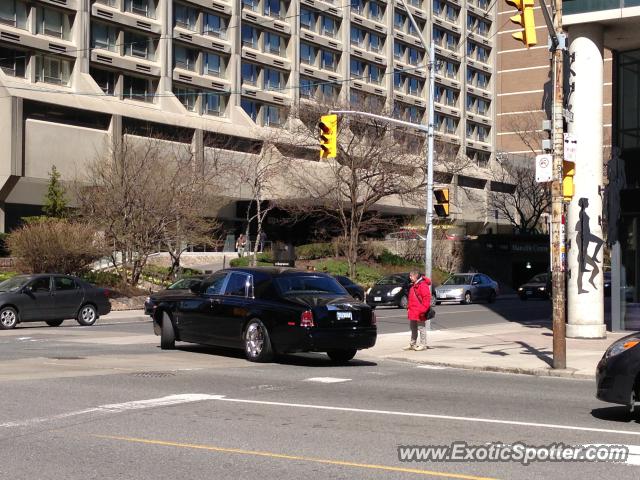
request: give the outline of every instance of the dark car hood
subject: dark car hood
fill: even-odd
[[[371,290],[373,292],[387,292],[393,290],[393,289],[398,287],[402,288],[406,288],[406,285],[396,284],[374,284],[374,285]]]
[[[544,287],[548,286],[544,283],[540,282],[529,282],[524,284],[519,288],[535,288]]]
[[[337,305],[348,304],[356,306],[364,306],[363,302],[356,301],[350,296],[328,296],[306,295],[293,295],[284,297],[285,299],[294,303],[308,307],[339,306]]]

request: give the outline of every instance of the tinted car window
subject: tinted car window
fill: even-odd
[[[6,292],[18,289],[25,285],[29,278],[21,277],[14,277],[4,281],[0,283],[0,292]]]
[[[400,275],[390,275],[392,276],[387,276],[382,278],[375,283],[377,284],[381,284],[402,285],[408,282],[408,278],[404,277]]]
[[[545,274],[539,274],[537,275],[536,275],[529,280],[529,282],[536,283],[545,283],[547,280],[547,275]]]
[[[251,278],[249,275],[241,273],[231,273],[229,280],[225,289],[225,295],[241,296],[246,297],[251,283]]]
[[[447,279],[444,283],[444,285],[466,285],[470,284],[471,276],[467,275],[454,275]]]
[[[49,292],[50,290],[50,281],[49,277],[42,277],[35,280],[31,283],[32,290],[35,292]]]
[[[168,287],[167,288],[172,290],[177,289],[188,289],[192,286],[200,282],[202,280],[199,278],[184,278],[177,281]]]
[[[65,277],[54,277],[54,284],[56,290],[74,290],[78,288],[77,284],[73,279]]]
[[[222,294],[222,288],[228,273],[219,273],[209,278],[202,282],[203,286],[203,290],[205,294],[210,295],[218,295]]]
[[[280,293],[284,295],[291,294],[319,293],[338,294],[344,295],[348,292],[333,278],[321,276],[303,275],[288,276],[278,277],[274,278],[274,282]]]
[[[342,276],[335,276],[339,283],[343,285],[352,285],[353,283],[348,277]]]

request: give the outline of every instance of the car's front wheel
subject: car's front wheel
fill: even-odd
[[[62,319],[59,319],[55,320],[50,320],[46,321],[46,324],[52,327],[56,327],[60,326],[63,322],[63,320]]]
[[[348,362],[353,359],[357,352],[357,349],[336,349],[327,351],[327,354],[333,362],[343,364]]]
[[[14,308],[10,307],[5,307],[0,310],[0,329],[6,330],[12,329],[17,325],[18,321],[18,316],[17,312]]]
[[[245,355],[248,360],[254,362],[268,362],[272,360],[274,354],[267,328],[265,326],[260,320],[254,319],[249,322],[245,330],[243,338],[244,339]]]
[[[171,350],[175,348],[175,332],[173,324],[171,318],[167,312],[163,312],[161,322],[161,345],[161,349],[166,350]]]
[[[406,295],[403,295],[400,299],[398,303],[398,307],[402,309],[406,309],[408,305],[408,299]]]
[[[465,294],[463,299],[461,303],[463,304],[467,304],[467,305],[472,303],[472,298],[471,293],[467,291]]]
[[[77,316],[77,321],[80,325],[85,326],[91,326],[95,324],[98,318],[97,310],[93,305],[89,304],[84,304],[80,309]]]

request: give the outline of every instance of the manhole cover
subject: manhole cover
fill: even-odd
[[[157,378],[170,377],[175,376],[175,373],[171,372],[138,372],[131,375],[138,377],[151,378]]]
[[[48,359],[59,360],[81,360],[86,359],[86,357],[74,356],[57,356],[53,357],[47,357]]]

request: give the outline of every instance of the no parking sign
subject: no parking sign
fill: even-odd
[[[553,156],[550,154],[545,154],[541,155],[536,155],[536,181],[539,183],[550,182],[553,178],[553,170],[552,166],[553,162]]]

